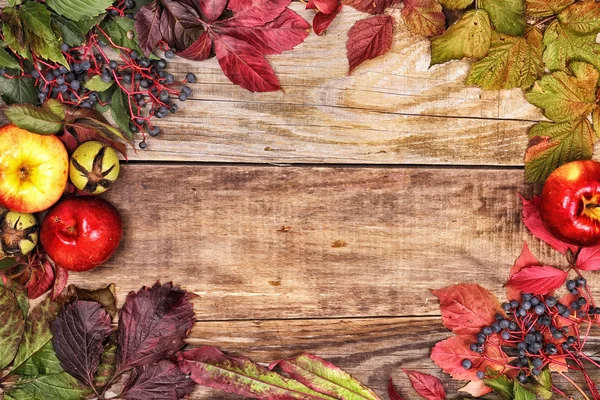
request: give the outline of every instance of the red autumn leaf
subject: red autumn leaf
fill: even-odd
[[[160,22],[162,11],[158,4],[155,1],[140,8],[136,14],[135,23],[135,28],[140,46],[144,52],[147,57],[162,39],[162,33],[160,27]]]
[[[186,49],[194,43],[205,30],[200,19],[200,15],[192,5],[187,3],[173,0],[163,0],[160,2],[164,5],[160,21],[160,28],[163,40],[172,48],[174,48],[178,51],[182,51]]]
[[[342,5],[340,3],[336,10],[329,14],[325,14],[321,12],[316,13],[313,20],[313,29],[316,34],[320,36],[324,33],[342,9]]]
[[[568,273],[557,268],[549,266],[530,266],[522,269],[513,275],[509,280],[506,285],[508,287],[537,295],[545,295],[551,293],[562,285],[566,280]]]
[[[399,4],[401,0],[342,0],[342,4],[348,5],[360,11],[369,13],[373,15],[382,14],[385,9],[392,6]]]
[[[447,328],[452,330],[455,334],[464,335],[474,335],[480,332],[482,328],[493,324],[497,313],[504,314],[504,313],[497,298],[491,292],[477,284],[460,284],[432,291],[432,293],[439,299],[443,323]]]
[[[183,51],[178,53],[178,55],[189,60],[202,61],[206,59],[211,55],[212,45],[212,40],[207,32],[203,32],[195,42],[190,46]]]
[[[347,50],[347,56],[349,63],[349,74],[364,61],[375,58],[384,54],[391,49],[393,34],[393,19],[388,15],[379,15],[372,17],[357,21],[348,33]]]
[[[30,267],[30,275],[27,281],[24,285],[27,289],[27,294],[30,299],[36,299],[48,291],[52,286],[54,282],[54,271],[51,264],[46,260],[39,265]]]
[[[515,264],[511,267],[508,280],[510,280],[514,275],[516,273],[523,269],[523,268],[535,265],[539,265],[539,263],[535,256],[532,254],[526,242],[524,242],[523,250],[520,255],[515,262]],[[519,300],[521,296],[521,291],[510,286],[506,286],[507,296],[507,300]]]
[[[55,278],[54,283],[52,288],[51,297],[54,302],[58,297],[59,297],[66,286],[68,279],[68,271],[60,266],[54,265],[55,273]]]
[[[123,307],[119,312],[117,364],[120,370],[125,370],[130,367],[139,366],[157,362],[166,357],[170,356],[182,347],[187,333],[192,326],[195,319],[192,305],[189,301],[189,294],[170,283],[162,285],[158,282],[151,288],[145,287],[138,291],[129,293]]]
[[[483,380],[473,380],[463,387],[458,390],[461,392],[465,392],[469,394],[474,397],[480,397],[493,391],[489,386],[487,386]]]
[[[286,8],[276,19],[259,27],[246,27],[242,26],[232,27],[223,27],[218,29],[218,33],[236,38],[249,44],[259,52],[266,55],[273,54],[279,54],[286,50],[290,50],[304,41],[310,31],[310,26],[307,21],[291,10]]]
[[[230,0],[227,7],[233,12],[234,16],[226,21],[226,25],[231,27],[240,26],[250,27],[262,25],[277,18],[286,8],[290,4],[291,0]]]
[[[580,270],[584,270],[593,271],[600,270],[600,245],[590,247],[583,247],[578,254],[577,259],[576,265]]]
[[[439,367],[445,372],[451,375],[454,379],[461,380],[477,380],[477,368],[466,369],[460,364],[467,359],[471,361],[473,365],[479,365],[482,357],[479,353],[474,352],[470,350],[470,346],[475,340],[464,337],[454,336],[435,344],[431,354],[431,358],[435,363]]]
[[[309,2],[311,5],[311,9],[313,8],[324,14],[330,14],[334,12],[339,8],[341,4],[339,0],[312,0]],[[307,9],[309,9],[308,4],[307,5]]]
[[[388,383],[388,395],[390,399],[391,400],[403,400],[403,399],[399,394],[395,388],[393,382],[393,380],[390,376]]]
[[[438,378],[431,375],[412,370],[402,369],[408,376],[413,387],[417,393],[427,400],[446,400],[446,394],[442,384]]]
[[[200,9],[202,13],[206,18],[207,22],[211,23],[217,20],[223,13],[227,4],[227,0],[196,0],[199,5]]]
[[[64,370],[89,386],[94,386],[94,376],[98,368],[103,350],[103,343],[110,333],[111,327],[111,319],[105,308],[96,302],[76,300],[61,310],[51,326],[53,336],[52,343],[57,356]]]
[[[263,55],[256,51],[254,47],[245,42],[230,36],[224,35],[220,35],[214,38],[216,57],[224,73],[233,83],[253,92],[266,92],[279,90],[280,86],[276,75],[272,68]]]
[[[132,373],[127,382],[124,390],[119,397],[124,399],[135,400],[168,400],[183,399],[193,391],[195,387],[194,381],[181,371],[180,367],[174,362],[167,360],[162,360],[155,364],[134,368]]]
[[[537,238],[547,243],[556,250],[564,254],[570,249],[574,255],[577,251],[577,247],[566,243],[558,239],[549,232],[543,225],[539,211],[540,196],[536,196],[531,200],[527,200],[519,195],[522,200],[522,208],[523,206],[522,215],[523,221],[528,230]]]
[[[423,36],[434,36],[442,34],[445,30],[445,16],[442,11],[442,7],[437,0],[404,0],[404,7],[401,12],[402,18],[410,31]]]

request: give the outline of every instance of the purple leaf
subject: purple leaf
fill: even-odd
[[[139,400],[173,400],[182,399],[193,391],[196,383],[183,373],[178,365],[168,360],[162,360],[156,364],[134,368],[130,377],[126,384],[123,392],[120,397],[124,399]]]
[[[144,52],[147,57],[162,39],[162,34],[160,26],[160,22],[162,11],[158,4],[155,1],[140,8],[136,14],[135,23],[135,28],[140,46]]]
[[[196,0],[199,4],[200,9],[202,13],[206,18],[209,23],[211,23],[215,21],[222,15],[228,0]]]

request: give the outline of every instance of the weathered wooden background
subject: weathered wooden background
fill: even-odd
[[[150,139],[147,150],[133,153],[116,188],[107,196],[122,212],[127,234],[119,252],[106,266],[90,272],[72,275],[70,282],[89,287],[116,282],[121,303],[127,292],[159,280],[175,282],[200,295],[195,301],[198,322],[192,333],[192,344],[214,344],[229,352],[241,352],[262,363],[308,350],[340,365],[386,398],[385,387],[391,375],[406,399],[417,398],[400,368],[410,368],[436,374],[447,384],[450,399],[469,397],[458,393],[460,382],[452,382],[427,358],[434,343],[450,335],[440,323],[438,307],[429,290],[460,282],[479,282],[503,298],[503,282],[525,239],[542,261],[563,263],[555,253],[528,234],[521,222],[517,192],[530,195],[533,189],[523,185],[522,159],[529,127],[542,115],[525,101],[520,91],[487,92],[464,86],[467,62],[454,62],[429,69],[428,41],[406,31],[400,19],[391,53],[364,65],[348,78],[345,45],[347,29],[361,16],[347,7],[322,38],[312,35],[296,50],[270,59],[282,83],[283,92],[253,95],[227,82],[214,59],[196,64],[178,58],[170,67],[179,73],[194,72],[197,76],[193,98],[181,106],[182,111],[161,121],[161,139]],[[194,399],[233,397],[212,390],[197,389]],[[600,288],[599,274],[590,276],[590,283]],[[600,338],[596,335],[590,344],[600,349]],[[310,19],[298,4],[294,8]]]

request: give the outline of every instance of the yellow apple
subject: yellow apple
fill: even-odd
[[[41,135],[30,132],[9,124],[0,128],[0,204],[12,211],[23,213],[33,213],[46,210],[59,200],[63,193],[67,183],[69,162],[67,152],[62,142],[55,135]]]

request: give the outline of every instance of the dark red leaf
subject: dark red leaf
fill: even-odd
[[[174,362],[167,360],[162,360],[156,364],[134,368],[131,375],[126,384],[123,392],[120,397],[124,399],[137,400],[170,400],[183,399],[193,391],[195,387],[195,382],[182,372],[179,366]]]
[[[234,16],[223,23],[223,25],[233,27],[242,26],[249,27],[262,25],[277,18],[286,8],[290,4],[291,0],[230,0],[227,7],[233,12]]]
[[[286,8],[281,15],[274,20],[259,27],[224,27],[218,29],[219,34],[227,35],[248,43],[259,52],[266,55],[271,54],[279,54],[286,50],[290,50],[299,44],[303,42],[310,32],[310,25],[305,20],[292,10]]]
[[[417,393],[427,400],[446,400],[446,394],[442,384],[438,378],[431,375],[412,370],[402,369],[408,376],[413,387]]]
[[[406,25],[410,31],[425,36],[432,36],[441,35],[445,30],[445,24],[446,20],[440,4],[437,0],[404,0],[404,7],[401,12],[402,17]]]
[[[562,285],[566,280],[567,276],[567,272],[561,270],[550,266],[530,266],[522,269],[513,275],[506,284],[506,286],[525,292],[531,293],[537,295],[545,295],[551,293]]]
[[[362,20],[357,21],[348,33],[347,50],[347,56],[349,63],[349,74],[364,61],[375,58],[384,54],[391,48],[393,35],[393,19],[388,15],[379,15]]]
[[[320,36],[324,33],[342,9],[342,5],[340,3],[336,10],[329,14],[325,14],[319,11],[314,17],[313,22],[313,29],[316,34]]]
[[[524,242],[523,250],[513,266],[511,267],[508,280],[510,280],[514,275],[516,273],[523,269],[523,268],[535,265],[539,265],[538,261],[535,257],[530,251],[526,242]],[[507,296],[507,300],[520,300],[521,296],[521,291],[512,287],[506,286]]]
[[[218,35],[214,39],[216,57],[224,73],[233,83],[253,92],[266,92],[279,90],[280,86],[276,75],[272,68],[264,56],[257,51],[254,47],[243,41],[226,35]]]
[[[158,282],[151,288],[144,287],[136,293],[131,291],[127,297],[124,305],[119,314],[118,347],[117,359],[119,370],[153,363],[171,355],[183,346],[185,336],[194,323],[194,312],[187,293],[169,283],[162,285]]]
[[[51,264],[47,261],[44,261],[41,265],[30,267],[31,274],[24,285],[27,289],[27,294],[30,299],[34,299],[39,297],[48,291],[52,286],[54,282],[54,271]]]
[[[211,23],[218,19],[223,13],[227,4],[227,0],[196,0],[199,4],[201,12],[206,18],[207,22]]]
[[[160,21],[160,29],[163,35],[163,39],[171,48],[175,48],[178,51],[183,51],[192,45],[204,31],[198,12],[190,5],[182,2],[171,0],[163,0],[162,3],[164,6]]]
[[[547,243],[556,250],[564,254],[570,249],[575,254],[577,251],[577,247],[566,243],[558,239],[554,236],[544,227],[540,216],[539,209],[540,197],[536,196],[531,200],[527,200],[519,195],[522,200],[522,208],[523,206],[522,215],[523,221],[528,230],[537,238]]]
[[[390,376],[388,383],[388,395],[390,399],[391,400],[403,400],[403,399],[399,394],[395,388],[393,382],[393,380]]]
[[[581,249],[578,255],[576,264],[577,268],[583,270],[587,270],[591,271],[600,270],[600,245],[592,247],[585,247]]]
[[[68,279],[68,271],[63,268],[59,266],[55,265],[54,267],[55,271],[55,278],[54,283],[51,294],[51,297],[53,301],[57,299],[61,294],[66,286]]]
[[[320,12],[324,14],[330,14],[334,12],[338,9],[341,4],[339,0],[312,0],[311,2],[313,3],[315,8]]]
[[[52,343],[57,356],[64,370],[89,386],[93,386],[95,372],[97,371],[103,349],[103,343],[110,333],[111,327],[111,319],[106,310],[98,303],[94,302],[77,300],[62,309],[52,324],[51,328],[53,335]]]
[[[137,34],[137,38],[140,46],[147,57],[157,45],[162,38],[162,33],[160,27],[160,21],[162,13],[162,10],[156,1],[155,1],[140,8],[136,14],[135,21],[135,29]]]
[[[360,11],[369,13],[373,15],[381,14],[387,8],[400,3],[400,0],[342,0],[343,4],[351,6],[356,9]]]
[[[183,51],[178,53],[178,55],[189,60],[202,61],[206,59],[210,56],[212,49],[212,40],[207,32],[203,32],[199,37],[193,44]]]

